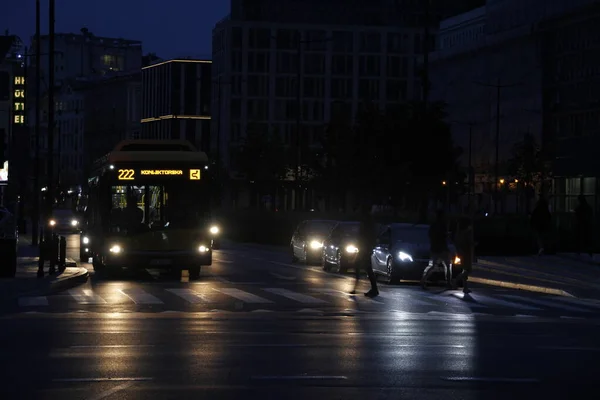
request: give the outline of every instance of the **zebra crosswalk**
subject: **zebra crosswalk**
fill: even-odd
[[[361,295],[353,295],[331,287],[294,288],[245,286],[241,287],[202,285],[166,288],[152,285],[132,285],[126,288],[107,285],[99,285],[93,288],[87,287],[73,289],[55,295],[18,298],[12,310],[16,312],[41,309],[52,311],[77,310],[113,311],[122,307],[139,309],[145,311],[210,311],[214,310],[237,311],[251,311],[255,309],[278,311],[304,311],[308,309],[327,311],[348,309],[352,307],[364,312],[377,312],[392,311],[426,313],[436,312],[466,314],[539,315],[566,315],[589,316],[599,315],[600,302],[547,295],[521,295],[516,292],[500,291],[489,291],[467,295],[457,291],[431,292],[413,288],[383,289],[378,298],[371,299]]]

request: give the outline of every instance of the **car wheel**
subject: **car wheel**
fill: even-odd
[[[388,276],[388,283],[391,284],[395,284],[399,282],[400,278],[396,275],[393,274],[393,263],[391,258],[390,257],[387,261],[386,265],[386,269]]]

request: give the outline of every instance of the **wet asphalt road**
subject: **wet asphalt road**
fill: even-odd
[[[463,300],[462,293],[435,289],[425,292],[408,283],[392,287],[381,284],[381,297],[374,300],[347,294],[354,279],[324,272],[317,267],[290,264],[286,254],[263,247],[231,245],[214,253],[214,265],[203,270],[200,280],[183,284],[177,275],[147,271],[101,276],[93,275],[88,283],[71,291],[33,298],[22,298],[0,306],[0,399],[176,399],[183,398],[352,399],[356,398],[397,399],[584,398],[597,398],[600,345],[599,303],[586,300],[567,300],[543,295],[476,287],[471,298]],[[77,252],[75,236],[69,238],[69,250]]]

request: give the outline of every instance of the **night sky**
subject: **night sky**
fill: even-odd
[[[211,53],[211,32],[214,25],[228,14],[230,1],[226,0],[104,0],[100,1],[80,0],[56,0],[56,8],[55,29],[57,33],[79,33],[82,27],[86,27],[97,36],[142,40],[144,53],[153,52],[163,58],[171,58],[184,55],[208,57]],[[10,0],[0,5],[0,35],[8,28],[10,34],[17,34],[27,46],[35,32],[35,0]],[[42,35],[48,32],[48,0],[41,0],[41,17]]]

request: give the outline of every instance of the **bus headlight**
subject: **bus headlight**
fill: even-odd
[[[217,235],[220,231],[219,227],[215,225],[214,225],[210,227],[210,233],[214,235]]]
[[[88,244],[90,243],[90,239],[87,237],[83,237],[82,239],[82,243],[84,244]]]
[[[344,249],[349,253],[358,253],[359,249],[355,246],[353,245],[349,245]]]
[[[207,246],[201,245],[198,247],[198,251],[201,253],[205,253],[209,251],[209,248]]]
[[[56,224],[56,220],[52,219],[50,219],[48,223],[49,223],[50,226],[54,227]]]
[[[323,243],[316,240],[314,240],[310,242],[310,247],[315,250],[323,247]]]
[[[116,244],[112,246],[111,246],[109,250],[110,252],[114,254],[118,254],[122,252],[122,247]]]
[[[74,218],[71,222],[71,225],[74,227],[78,225],[80,223],[76,220]]]
[[[453,264],[457,265],[461,264],[461,260],[460,257],[456,256],[454,259],[454,260]]]
[[[401,260],[399,261],[408,262],[412,262],[413,260],[412,256],[409,254],[401,251],[401,252],[398,253],[398,258]]]

